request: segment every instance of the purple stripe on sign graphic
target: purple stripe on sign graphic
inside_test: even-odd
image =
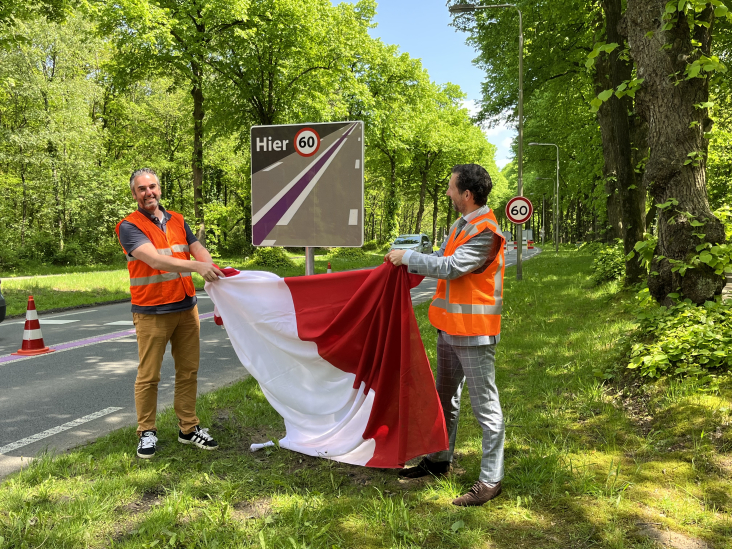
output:
[[[354,123],[334,144],[328,151],[321,156],[318,160],[278,202],[254,225],[253,232],[254,245],[260,245],[267,237],[282,217],[305,189],[313,178],[320,170],[330,157],[334,154],[341,142],[347,138],[356,126]]]
[[[135,330],[131,329],[92,337],[74,341],[51,346],[56,352],[60,352],[88,346],[129,336],[135,334]],[[0,364],[33,358],[40,358],[46,355],[24,356],[6,355],[0,357]],[[199,320],[203,320],[214,317],[214,312],[199,315]]]

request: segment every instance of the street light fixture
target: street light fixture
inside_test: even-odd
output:
[[[559,194],[559,149],[558,145],[550,143],[529,143],[529,146],[552,146],[556,147],[557,158],[556,161],[556,183],[555,200],[556,204],[555,211],[555,221],[554,225],[555,239],[555,251],[558,252],[559,233],[558,228]]]
[[[519,20],[519,88],[518,111],[518,167],[517,171],[518,181],[518,195],[523,197],[523,49],[524,43],[522,23],[522,14],[519,8],[513,4],[477,5],[468,3],[454,4],[449,8],[449,12],[455,14],[466,13],[470,13],[481,10],[501,8],[514,8],[518,12]],[[522,226],[520,223],[517,227],[517,239],[518,243],[517,254],[517,280],[522,280],[522,255],[523,243]]]

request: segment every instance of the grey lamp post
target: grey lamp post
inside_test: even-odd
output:
[[[555,202],[556,203],[555,210],[555,221],[554,225],[555,239],[555,251],[558,252],[558,243],[559,239],[558,232],[558,222],[559,200],[559,149],[558,145],[549,143],[529,143],[529,146],[552,146],[556,147],[557,158],[556,161],[556,179]]]
[[[478,5],[466,3],[453,5],[449,9],[450,13],[456,14],[461,13],[471,13],[475,11],[500,8],[514,8],[518,12],[519,18],[519,88],[518,111],[518,167],[517,171],[518,181],[518,195],[523,197],[523,50],[524,42],[522,26],[522,14],[516,5],[510,4],[484,5]],[[517,227],[517,239],[518,243],[517,252],[517,280],[522,280],[522,255],[523,243],[522,226],[520,223]]]

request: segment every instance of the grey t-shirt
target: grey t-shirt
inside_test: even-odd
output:
[[[132,305],[131,309],[133,313],[152,314],[163,314],[176,312],[180,312],[192,309],[197,303],[197,298],[194,296],[186,296],[184,299],[178,302],[154,306],[146,306]],[[133,224],[127,221],[123,221],[120,226],[119,233],[120,242],[129,255],[136,249],[143,244],[151,243],[145,234],[137,227]],[[163,216],[162,222],[156,217],[150,214],[141,208],[137,210],[146,216],[161,230],[165,233],[168,220],[173,216],[160,206]],[[198,241],[185,220],[184,225],[186,233],[186,239],[189,246],[193,243]]]

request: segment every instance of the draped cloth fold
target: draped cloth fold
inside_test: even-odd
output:
[[[376,269],[302,277],[280,278],[270,273],[224,270],[227,277],[205,287],[212,300],[241,362],[259,383],[266,398],[285,421],[286,433],[279,446],[302,453],[370,467],[403,467],[405,462],[414,457],[446,449],[448,445],[443,413],[437,395],[432,374],[413,311],[409,291],[423,278],[386,263]]]

